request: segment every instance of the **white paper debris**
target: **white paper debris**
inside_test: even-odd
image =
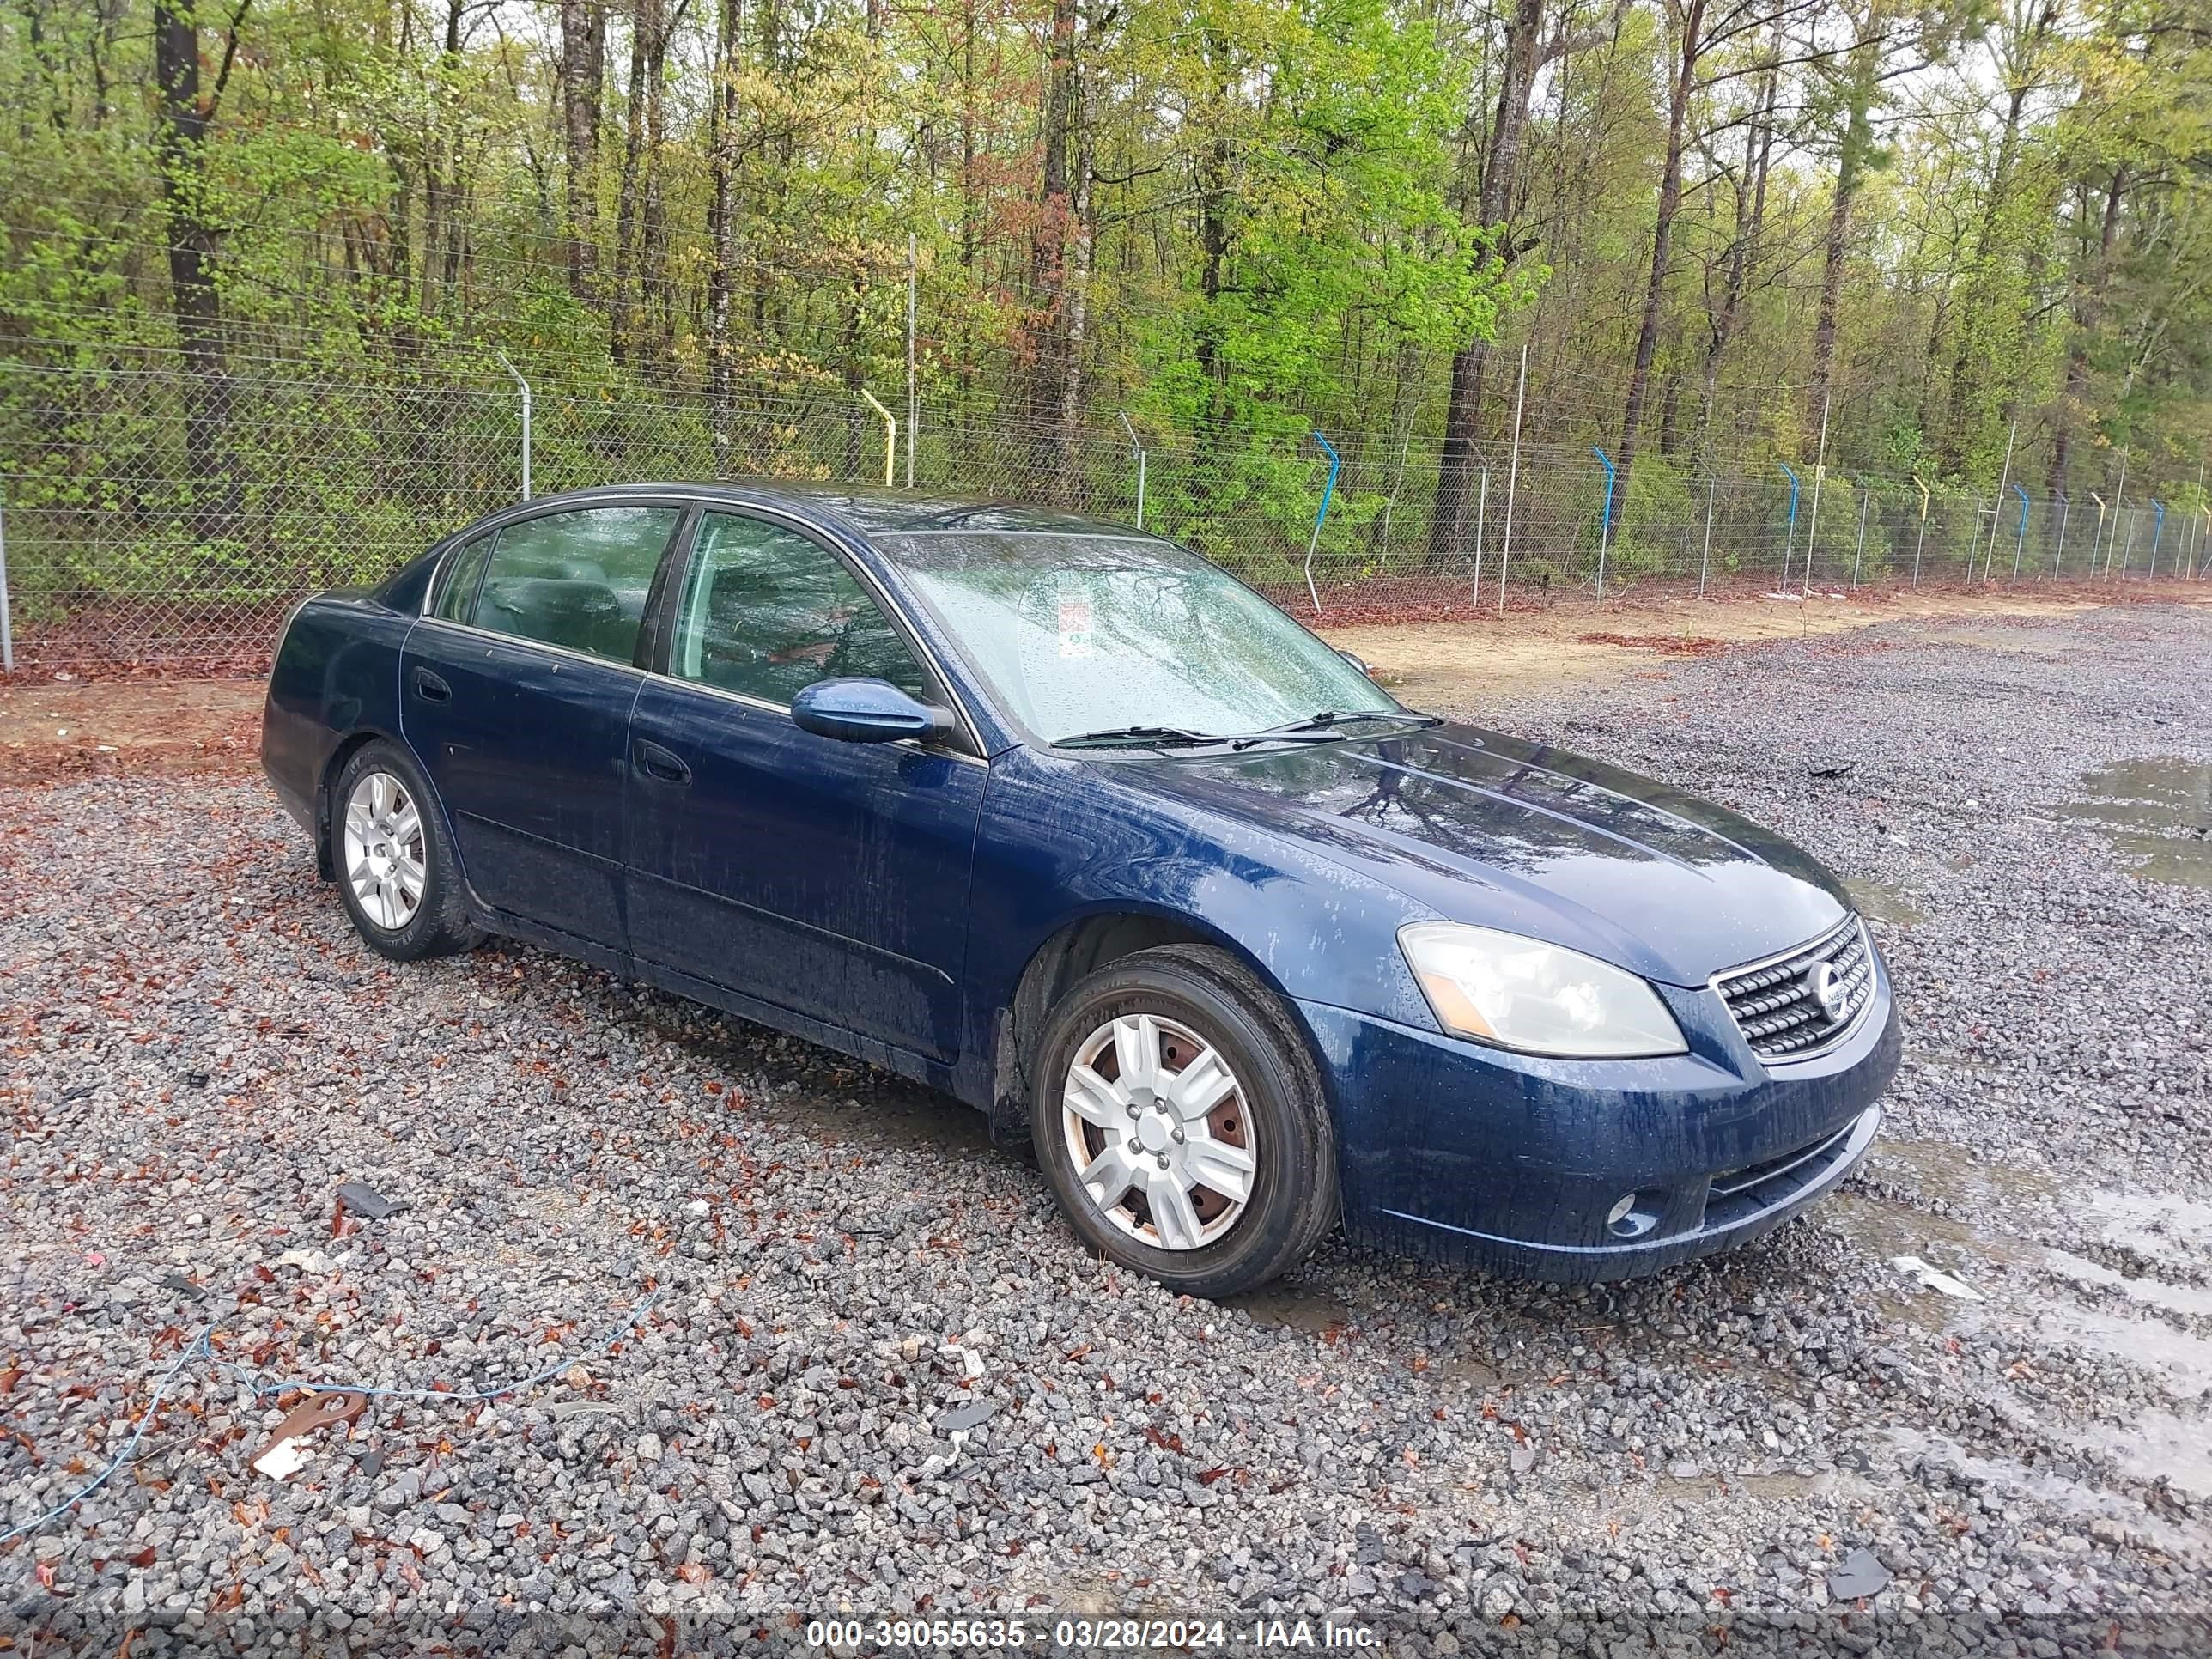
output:
[[[254,1462],[252,1467],[257,1472],[274,1479],[283,1480],[289,1478],[305,1466],[307,1460],[298,1439],[288,1438],[276,1441]]]
[[[1916,1255],[1899,1255],[1892,1258],[1892,1266],[1915,1278],[1924,1286],[1955,1298],[1979,1302],[1986,1299],[1984,1294],[1960,1279],[1936,1268]]]

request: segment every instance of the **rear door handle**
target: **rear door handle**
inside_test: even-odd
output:
[[[638,739],[634,747],[635,763],[641,772],[652,778],[678,786],[688,785],[691,779],[691,769],[683,759],[665,747],[647,739]]]
[[[448,684],[428,668],[417,667],[413,672],[413,684],[416,695],[427,701],[442,702],[449,700],[452,694]]]

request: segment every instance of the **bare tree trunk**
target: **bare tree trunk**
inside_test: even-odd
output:
[[[1689,103],[1696,86],[1696,70],[1704,49],[1705,0],[1688,0],[1676,15],[1680,31],[1678,62],[1669,95],[1668,138],[1656,207],[1652,258],[1634,359],[1624,404],[1621,434],[1615,459],[1616,470],[1610,507],[1613,522],[1620,521],[1631,477],[1656,351],[1665,284],[1670,266],[1672,232],[1680,209]]]
[[[580,299],[588,294],[597,274],[597,207],[594,182],[604,91],[604,64],[606,14],[605,0],[560,0],[561,56],[559,65],[559,94],[566,145],[567,267],[571,292]]]
[[[641,204],[639,181],[645,153],[647,59],[659,0],[636,0],[633,15],[625,117],[625,141],[618,195],[614,274],[610,307],[611,355],[617,363],[628,366],[632,361],[633,312],[636,263],[635,240]]]
[[[1972,385],[1974,327],[1990,262],[2000,255],[2001,227],[2012,188],[2027,102],[2038,84],[2036,71],[2042,46],[2057,20],[2060,0],[2035,0],[2035,10],[2017,17],[2017,31],[2003,40],[1999,55],[2008,92],[1997,152],[1972,254],[1966,266],[1965,288],[1954,313],[1965,319],[1957,331],[1940,453],[1944,470],[1955,475],[1964,468],[1968,447]]]
[[[1545,0],[1517,0],[1506,22],[1500,86],[1482,164],[1474,210],[1474,223],[1499,234],[1497,256],[1510,264],[1516,253],[1508,223],[1534,82],[1540,64],[1539,44]],[[1472,338],[1455,351],[1427,551],[1432,565],[1456,555],[1464,544],[1474,508],[1479,428],[1488,342]]]
[[[1070,237],[1061,307],[1064,326],[1055,480],[1058,500],[1070,507],[1080,506],[1084,491],[1079,447],[1084,356],[1087,343],[1089,316],[1088,301],[1094,253],[1093,191],[1092,176],[1094,158],[1087,93],[1079,73],[1076,81],[1074,121],[1077,132],[1073,164]]]
[[[713,261],[708,277],[707,338],[710,426],[718,478],[730,476],[733,454],[733,346],[731,337],[731,319],[738,252],[736,179],[741,111],[738,77],[742,64],[742,0],[719,0],[716,78],[711,96],[709,146],[714,185],[709,223]]]
[[[228,441],[230,389],[226,363],[222,308],[214,275],[215,238],[203,215],[205,143],[235,51],[235,22],[214,90],[203,97],[199,32],[189,1],[155,0],[154,17],[156,81],[160,98],[156,140],[167,234],[170,297],[186,375],[183,386],[185,465],[195,486],[191,526],[198,538],[226,538],[232,532],[243,502]]]
[[[1741,321],[1751,274],[1756,267],[1763,230],[1774,136],[1774,120],[1779,79],[1778,70],[1770,69],[1765,80],[1753,120],[1746,128],[1744,172],[1736,186],[1736,227],[1729,252],[1722,305],[1710,318],[1699,427],[1698,452],[1710,460],[1722,361]]]
[[[2098,246],[2088,271],[2077,288],[2063,392],[2057,405],[2047,488],[2053,495],[2065,492],[2069,482],[2075,419],[2085,404],[2089,371],[2089,346],[2101,314],[2103,294],[2109,278],[2120,214],[2129,179],[2129,166],[2124,161],[2115,163],[2103,205]]]
[[[458,274],[462,228],[457,196],[464,139],[459,129],[458,100],[442,97],[434,100],[432,114],[427,117],[423,144],[426,185],[424,255],[422,270],[421,308],[425,315],[437,315],[450,295]],[[459,68],[464,0],[447,0],[437,71],[441,82],[449,85]],[[445,123],[449,119],[456,125],[449,130]]]
[[[665,0],[653,0],[653,26],[647,52],[642,199],[640,213],[640,271],[647,361],[663,376],[672,374],[674,348],[674,287],[669,269],[667,222],[664,187],[665,103],[665,64],[669,43],[688,5],[688,0],[678,0],[672,11],[665,9]]]
[[[1042,481],[1055,477],[1058,460],[1057,427],[1065,379],[1066,261],[1072,209],[1071,185],[1078,124],[1077,0],[1052,0],[1052,27],[1040,125],[1040,182],[1037,213],[1031,236],[1030,268],[1031,316],[1027,329],[1030,467]]]
[[[961,69],[959,112],[961,155],[959,241],[963,301],[977,294],[976,269],[979,250],[981,214],[977,199],[980,110],[978,106],[975,37],[979,24],[977,0],[962,0]],[[974,404],[975,339],[972,313],[965,304],[962,309],[963,341],[957,373],[961,392],[959,420],[964,442]]]
[[[1841,295],[1848,253],[1850,217],[1873,143],[1870,114],[1881,60],[1881,8],[1878,3],[1870,9],[1863,38],[1855,46],[1850,58],[1847,119],[1839,149],[1838,169],[1824,244],[1823,277],[1814,336],[1813,374],[1806,405],[1808,431],[1816,428],[1829,398]]]

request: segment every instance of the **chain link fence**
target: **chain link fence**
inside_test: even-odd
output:
[[[1450,533],[1437,535],[1438,444],[1406,433],[1222,442],[1115,421],[1077,428],[896,398],[884,407],[848,386],[737,389],[718,407],[705,394],[536,386],[526,399],[497,362],[358,383],[278,359],[194,364],[174,352],[108,350],[72,361],[0,360],[0,530],[13,648],[21,665],[137,662],[249,672],[264,665],[283,614],[305,593],[377,580],[441,535],[531,490],[538,495],[601,483],[760,477],[868,484],[1066,505],[1177,538],[1216,559],[1304,617],[1330,622],[1449,619],[1517,603],[1644,592],[1826,591],[1855,586],[2207,576],[2212,514],[2132,497],[2042,498],[2015,484],[1979,494],[1776,463],[1708,468],[1673,457],[1640,457],[1625,489],[1610,490],[1611,459],[1586,445],[1499,440],[1475,450]]]

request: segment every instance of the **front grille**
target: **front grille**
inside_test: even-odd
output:
[[[1713,982],[1753,1053],[1766,1060],[1791,1060],[1812,1057],[1835,1045],[1850,1030],[1871,999],[1875,981],[1873,953],[1861,921],[1855,915],[1822,938],[1784,957],[1715,975]],[[1827,1006],[1816,995],[1816,983],[1824,977],[1832,988]]]

